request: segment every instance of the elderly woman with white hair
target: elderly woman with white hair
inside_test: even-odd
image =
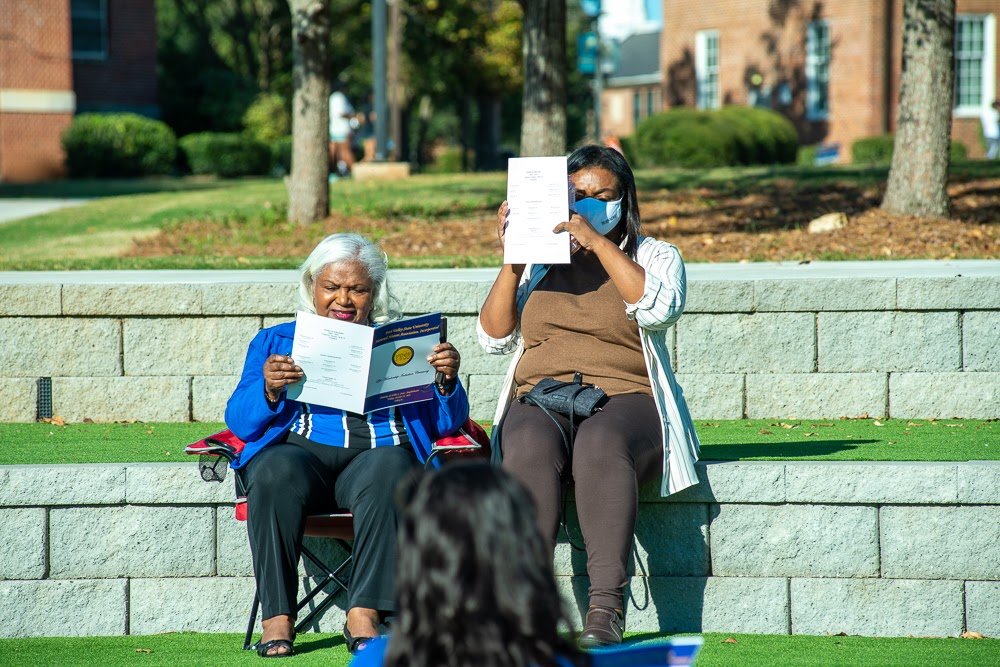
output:
[[[438,344],[427,361],[444,377],[431,400],[360,414],[292,400],[285,395],[286,387],[303,379],[303,370],[290,358],[296,323],[290,322],[260,330],[250,344],[242,376],[226,407],[225,422],[247,445],[234,466],[243,477],[248,497],[248,528],[255,576],[263,610],[263,633],[257,649],[262,658],[289,655],[293,652],[298,563],[306,515],[341,508],[349,509],[354,517],[354,558],[344,636],[352,653],[376,636],[380,618],[394,609],[394,581],[397,516],[392,494],[399,480],[426,457],[435,439],[455,431],[468,419],[468,398],[458,379],[460,355],[450,343]],[[399,318],[386,282],[387,258],[374,243],[356,234],[332,234],[319,243],[301,267],[298,310],[368,326]]]

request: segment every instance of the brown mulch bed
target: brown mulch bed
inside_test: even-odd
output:
[[[702,188],[694,190],[647,190],[639,193],[645,233],[677,244],[687,261],[756,261],[846,259],[957,258],[1000,258],[1000,179],[978,179],[949,185],[953,214],[948,218],[931,220],[891,215],[878,209],[883,188],[839,184],[804,190],[792,182],[776,182],[752,191],[738,192]],[[206,253],[236,257],[304,257],[323,235],[337,231],[355,231],[377,238],[393,261],[403,265],[436,257],[460,257],[499,261],[493,215],[484,213],[472,218],[435,220],[395,219],[387,221],[361,217],[332,216],[318,226],[300,227],[288,224],[263,225],[191,221],[175,225],[152,237],[137,240],[130,256],[196,255]],[[804,229],[810,220],[830,212],[844,212],[849,222],[843,229],[811,235]]]

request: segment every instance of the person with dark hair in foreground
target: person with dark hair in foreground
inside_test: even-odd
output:
[[[557,632],[560,625],[570,627],[557,590],[548,543],[539,532],[533,504],[525,487],[508,473],[484,463],[456,463],[401,484],[396,501],[402,507],[399,526],[397,570],[397,613],[390,638],[373,640],[351,663],[354,667],[573,667],[589,665],[591,660]]]
[[[478,324],[479,342],[489,354],[513,354],[494,420],[505,467],[525,483],[537,505],[540,526],[551,553],[557,537],[564,478],[574,479],[576,507],[585,544],[590,582],[588,611],[580,645],[590,647],[621,643],[624,630],[624,589],[628,581],[626,564],[636,523],[639,484],[661,473],[660,493],[665,496],[697,483],[698,439],[682,392],[671,369],[668,332],[684,309],[686,286],[684,264],[675,245],[640,234],[640,219],[634,175],[623,155],[611,148],[589,144],[574,151],[568,158],[568,174],[575,196],[569,220],[553,226],[553,233],[570,233],[571,263],[556,265],[503,265],[481,310]],[[568,417],[522,400],[533,388],[549,378],[569,383],[577,373],[602,389],[608,398],[600,410],[571,424]],[[505,201],[498,210],[497,233],[502,246],[510,206]]]

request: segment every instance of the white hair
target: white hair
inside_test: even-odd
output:
[[[314,284],[316,278],[327,266],[345,261],[357,261],[364,267],[373,284],[373,298],[372,309],[368,319],[376,324],[381,324],[401,318],[396,299],[391,295],[387,281],[388,259],[385,253],[373,242],[360,235],[351,233],[336,233],[326,237],[315,247],[300,268],[300,278],[298,290],[298,310],[315,314],[314,295]]]

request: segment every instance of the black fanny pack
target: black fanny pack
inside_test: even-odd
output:
[[[526,403],[573,418],[589,417],[601,408],[607,400],[607,396],[603,390],[593,384],[585,384],[582,380],[582,374],[576,373],[571,382],[558,381],[553,378],[546,378],[537,383],[535,387],[527,394],[520,398],[521,402]]]

